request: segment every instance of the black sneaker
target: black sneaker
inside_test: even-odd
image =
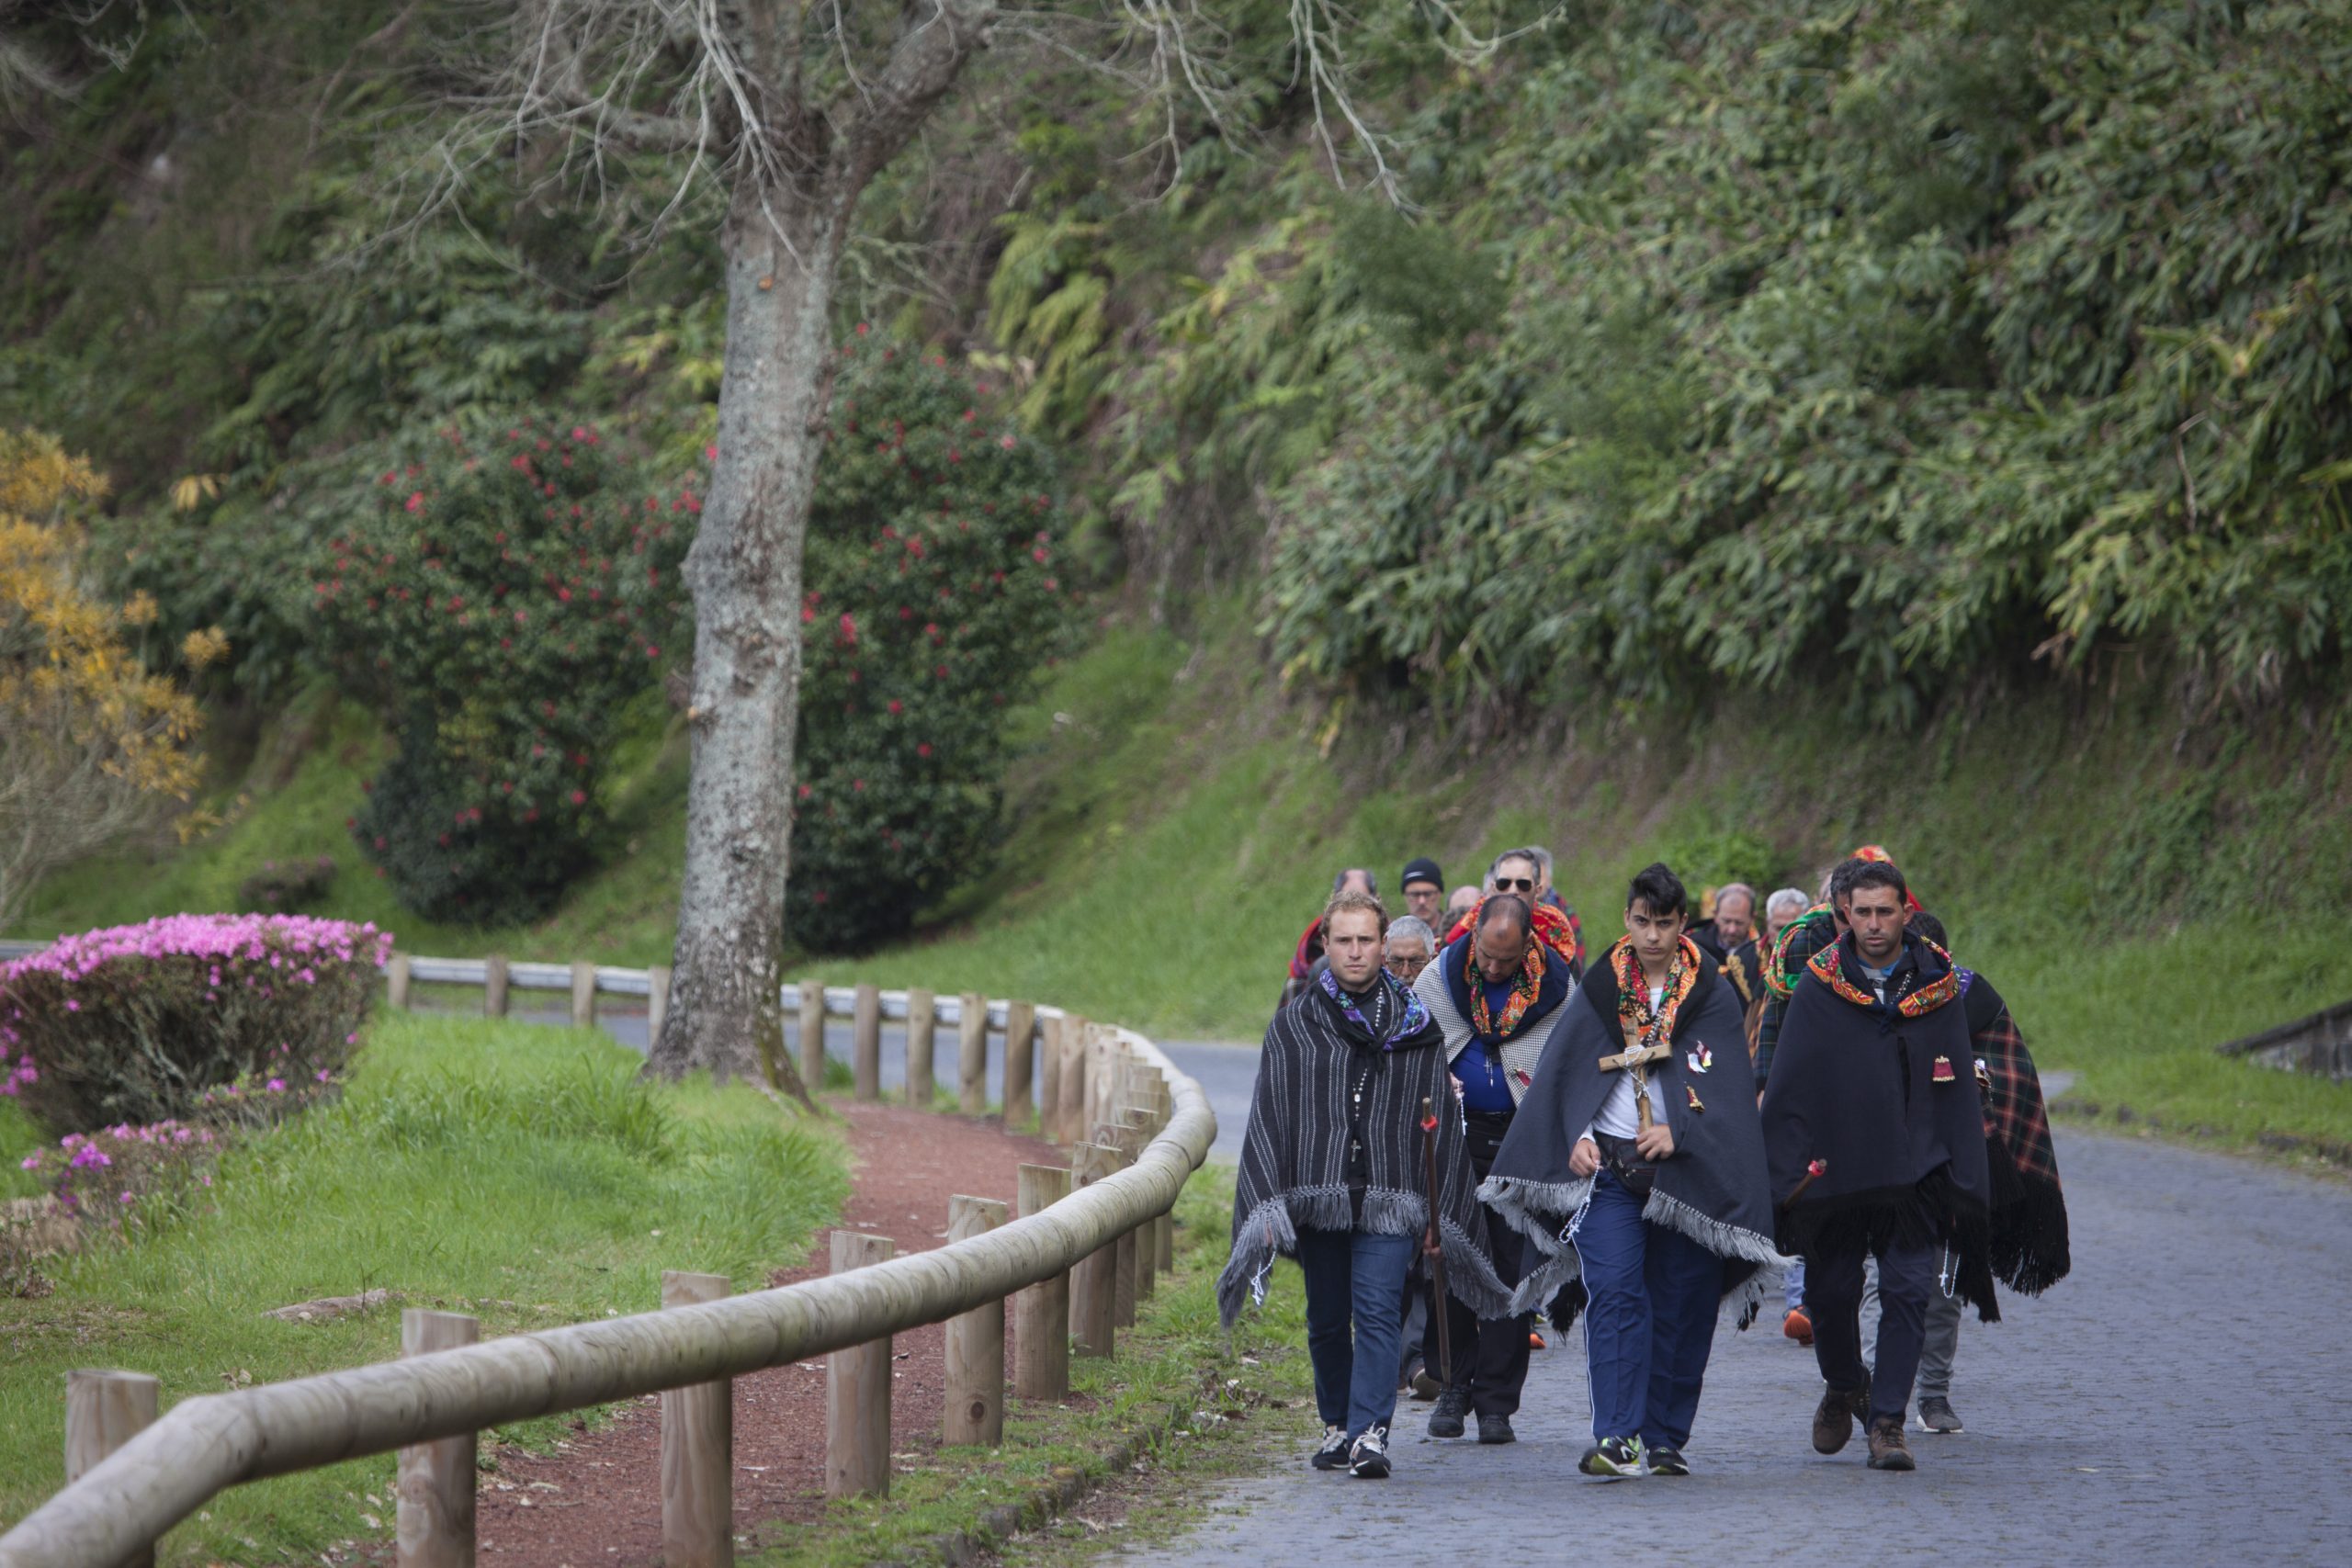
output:
[[[1313,1468],[1323,1471],[1336,1471],[1347,1468],[1349,1461],[1349,1443],[1345,1429],[1338,1426],[1327,1426],[1321,1442],[1309,1460]]]
[[[1668,1445],[1645,1448],[1645,1457],[1648,1473],[1658,1476],[1689,1476],[1690,1467],[1678,1450]]]
[[[1386,1450],[1387,1427],[1374,1425],[1355,1439],[1350,1453],[1349,1467],[1351,1474],[1358,1478],[1377,1479],[1388,1477],[1391,1472],[1391,1461]]]
[[[1579,1463],[1578,1470],[1589,1475],[1610,1477],[1632,1477],[1643,1474],[1643,1453],[1638,1438],[1611,1438],[1602,1439],[1587,1450]]]
[[[1427,1435],[1433,1438],[1457,1438],[1464,1436],[1464,1416],[1468,1402],[1467,1391],[1458,1387],[1448,1387],[1441,1393],[1428,1419]]]
[[[1478,1415],[1478,1442],[1484,1445],[1497,1445],[1513,1443],[1516,1439],[1509,1416],[1498,1413]]]
[[[1962,1424],[1947,1398],[1931,1397],[1919,1400],[1917,1414],[1922,1430],[1929,1433],[1956,1434],[1964,1431]]]

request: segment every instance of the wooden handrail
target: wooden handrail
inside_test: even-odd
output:
[[[89,1568],[127,1562],[228,1486],[463,1434],[518,1420],[713,1382],[844,1348],[970,1311],[1055,1277],[1166,1213],[1214,1141],[1216,1124],[1203,1090],[1140,1034],[1118,1029],[1111,1034],[1168,1088],[1174,1110],[1132,1166],[985,1235],[866,1268],[719,1301],[493,1339],[478,1345],[184,1401],[0,1536],[0,1568]],[[906,995],[884,993],[885,1015],[905,1017]],[[842,1011],[850,1010],[855,993],[842,989]],[[1060,1010],[1038,1008],[1037,1017],[1061,1019]],[[942,1013],[958,1005],[940,997]]]

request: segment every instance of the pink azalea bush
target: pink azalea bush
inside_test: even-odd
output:
[[[248,1081],[316,1085],[321,1073],[336,1077],[355,1048],[392,938],[373,926],[294,915],[183,915],[66,937],[40,953],[0,967],[0,1093],[17,1095],[52,1132],[73,1133],[116,1124],[137,1126],[186,1119],[200,1110],[205,1094]]]

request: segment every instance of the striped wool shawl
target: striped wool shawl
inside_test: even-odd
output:
[[[1383,1049],[1373,1044],[1320,987],[1313,987],[1276,1014],[1266,1033],[1238,1175],[1230,1259],[1216,1285],[1220,1316],[1229,1328],[1253,1296],[1262,1299],[1265,1279],[1276,1255],[1295,1255],[1300,1228],[1343,1231],[1356,1228],[1348,1182],[1349,1098],[1356,1076],[1368,1067],[1363,1092],[1368,1168],[1360,1228],[1383,1235],[1420,1235],[1427,1227],[1420,1117],[1425,1098],[1436,1107],[1440,1238],[1448,1289],[1480,1316],[1502,1316],[1510,1296],[1493,1269],[1463,1129],[1436,1028],[1424,1027]],[[1401,1018],[1408,999],[1401,987],[1384,974],[1378,983],[1393,990],[1391,1018]]]

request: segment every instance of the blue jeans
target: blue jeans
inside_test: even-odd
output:
[[[1585,1317],[1595,1438],[1639,1437],[1646,1448],[1686,1446],[1699,1402],[1722,1294],[1723,1261],[1689,1237],[1641,1219],[1644,1204],[1605,1169],[1599,1174],[1575,1239],[1589,1299]]]
[[[1395,1409],[1400,1349],[1403,1288],[1419,1237],[1301,1228],[1296,1254],[1305,1278],[1309,1348],[1317,1405],[1324,1425],[1342,1427],[1351,1439],[1374,1426],[1388,1427]]]
[[[1804,1306],[1804,1271],[1803,1258],[1799,1258],[1785,1267],[1783,1278],[1784,1311],[1798,1311]]]

